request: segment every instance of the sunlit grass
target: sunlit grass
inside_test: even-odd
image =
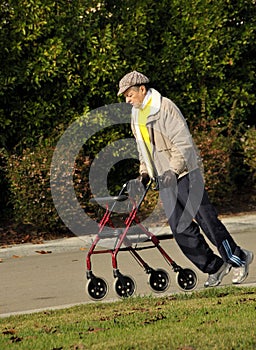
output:
[[[256,329],[255,325],[256,305],[256,288],[217,288],[186,294],[177,294],[166,297],[157,298],[151,297],[139,297],[122,300],[112,303],[93,303],[62,310],[41,312],[37,314],[13,316],[0,320],[0,349],[31,349],[35,350],[46,349],[140,349],[152,350],[150,349],[202,350],[207,349],[248,350],[256,348]]]

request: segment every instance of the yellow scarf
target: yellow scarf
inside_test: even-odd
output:
[[[143,109],[140,109],[138,115],[138,122],[139,126],[143,141],[144,141],[148,151],[149,155],[152,155],[152,147],[151,147],[149,135],[146,124],[148,115],[149,115],[152,101],[152,97],[150,97]]]
[[[137,130],[137,135],[139,144],[140,142],[140,147],[144,156],[148,173],[151,178],[153,178],[155,174],[154,173],[154,169],[152,157],[152,149],[150,141],[149,135],[146,124],[148,115],[150,114],[151,107],[152,101],[152,97],[150,96],[144,107],[142,109],[138,109],[136,110],[135,127]]]

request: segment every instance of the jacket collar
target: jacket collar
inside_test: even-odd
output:
[[[151,104],[150,113],[148,117],[152,116],[158,113],[160,109],[161,103],[161,94],[156,90],[152,88],[151,90],[152,94],[152,100]]]
[[[150,121],[154,120],[159,118],[159,116],[155,116],[159,111],[160,110],[161,102],[161,94],[156,90],[152,88],[150,90],[152,98],[151,106],[150,111],[148,118],[150,118]],[[135,116],[138,111],[138,109],[133,107],[132,110],[132,114]],[[155,117],[155,118],[153,117],[154,115]]]

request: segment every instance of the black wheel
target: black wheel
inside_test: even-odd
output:
[[[103,299],[106,295],[108,291],[108,286],[105,280],[101,278],[96,277],[92,277],[94,278],[90,279],[86,287],[87,292],[90,297],[94,300],[99,300]]]
[[[149,276],[149,282],[150,286],[155,292],[159,292],[159,293],[163,292],[168,288],[169,284],[169,276],[167,272],[165,270],[161,269],[157,269],[152,271]]]
[[[136,287],[135,281],[131,278],[131,277],[122,275],[118,277],[114,283],[114,287],[116,292],[119,297],[123,297],[123,298],[132,296],[134,294]]]
[[[196,287],[198,279],[196,273],[192,270],[188,268],[186,268],[181,270],[180,270],[177,275],[177,283],[180,288],[185,291],[189,291],[194,289]]]

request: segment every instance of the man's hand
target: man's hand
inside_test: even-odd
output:
[[[146,188],[147,184],[149,183],[150,179],[149,175],[146,173],[142,173],[139,177],[139,179],[145,188]]]
[[[171,187],[176,185],[177,180],[177,176],[172,170],[168,170],[162,175],[158,177],[159,187],[160,189],[163,188]]]

